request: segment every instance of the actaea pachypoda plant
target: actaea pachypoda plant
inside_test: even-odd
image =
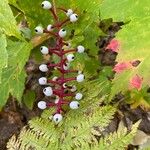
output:
[[[41,85],[48,86],[43,89],[43,91],[44,95],[49,97],[54,95],[56,96],[56,100],[54,102],[50,102],[46,103],[45,101],[40,101],[37,106],[41,109],[45,109],[51,107],[55,107],[56,111],[53,115],[52,119],[56,124],[60,122],[63,118],[62,113],[63,115],[63,105],[67,105],[72,109],[78,109],[79,107],[79,100],[81,100],[83,96],[82,93],[75,93],[77,89],[75,85],[71,86],[71,87],[67,85],[69,81],[70,82],[73,81],[82,82],[85,78],[81,71],[77,70],[73,70],[69,69],[70,67],[70,63],[75,59],[74,52],[83,53],[85,50],[84,46],[80,45],[75,48],[76,49],[63,50],[65,45],[69,47],[70,43],[65,42],[63,38],[67,35],[67,31],[63,27],[68,23],[74,23],[79,20],[78,19],[78,15],[71,9],[66,10],[63,8],[57,8],[52,3],[48,1],[44,1],[41,5],[44,9],[49,10],[53,16],[54,20],[54,24],[52,24],[48,25],[46,29],[45,29],[40,26],[36,27],[35,30],[36,33],[39,34],[47,33],[51,35],[56,39],[55,43],[56,43],[54,47],[50,47],[42,46],[40,50],[43,55],[52,54],[57,55],[60,59],[59,63],[55,64],[51,62],[47,64],[43,64],[39,66],[40,71],[45,72],[47,72],[51,67],[55,68],[60,71],[60,75],[59,77],[55,77],[51,80],[50,80],[45,77],[41,77],[39,80],[39,84]],[[67,18],[66,20],[62,21],[59,20],[59,17],[57,13],[57,10],[62,11],[66,14]],[[65,77],[67,76],[65,75],[70,73],[77,73],[77,77]],[[70,97],[74,99],[73,101],[68,100],[67,97]],[[52,85],[51,84],[56,85],[54,90],[50,85]],[[67,88],[70,89],[68,93],[64,92]]]

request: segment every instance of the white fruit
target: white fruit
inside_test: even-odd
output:
[[[63,65],[64,70],[68,70],[70,66],[70,65],[71,64],[67,63]]]
[[[47,78],[46,77],[43,77],[39,78],[39,84],[42,85],[46,85],[47,83]]]
[[[43,1],[41,5],[44,9],[48,9],[47,10],[52,8],[52,4],[48,1]]]
[[[59,78],[56,76],[52,78],[52,81],[55,81]]]
[[[47,26],[47,31],[53,31],[54,27],[53,29],[53,24],[52,26],[51,24]]]
[[[67,57],[68,62],[70,62],[74,61],[75,57],[73,54],[68,54]]]
[[[67,88],[67,84],[65,82],[63,85],[63,88]]]
[[[41,49],[41,53],[45,55],[49,54],[49,49],[45,46],[41,46],[40,51]]]
[[[45,96],[52,96],[53,95],[53,91],[51,87],[47,87],[43,89],[43,94],[44,92]]]
[[[70,106],[71,109],[78,109],[79,107],[80,106],[78,101],[72,101],[69,106]]]
[[[77,14],[74,14],[70,15],[70,21],[72,22],[76,22],[78,19],[78,15]]]
[[[81,45],[80,44],[77,48],[78,53],[83,53],[85,50],[85,48]]]
[[[47,105],[46,107],[46,102],[45,101],[41,101],[39,102],[38,103],[38,108],[43,110],[46,109]]]
[[[69,18],[73,13],[73,10],[72,9],[68,9],[66,13],[66,14]]]
[[[79,74],[76,79],[78,83],[79,82],[83,82],[84,80],[84,75],[83,74]]]
[[[70,90],[71,92],[75,92],[77,89],[77,88],[74,84]]]
[[[81,100],[83,96],[82,93],[76,93],[75,99],[77,100]]]
[[[61,114],[55,114],[53,117],[53,121],[57,124],[62,121],[63,118]]]
[[[39,66],[39,70],[42,72],[47,72],[48,70],[48,68],[46,64],[42,64]]]
[[[43,28],[41,26],[37,26],[35,29],[36,34],[42,34],[43,32]]]
[[[59,32],[59,36],[63,38],[64,37],[65,37],[67,33],[65,29],[61,29]]]

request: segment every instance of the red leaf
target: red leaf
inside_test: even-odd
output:
[[[118,52],[119,50],[119,44],[118,40],[112,39],[114,40],[111,40],[109,44],[106,48],[107,49],[109,49],[115,52]]]
[[[138,75],[135,75],[135,76],[131,78],[130,83],[130,87],[133,88],[140,90],[142,87],[143,78]]]
[[[113,67],[113,71],[117,72],[115,73],[120,73],[127,69],[130,69],[132,67],[131,63],[126,62],[122,62],[117,64],[116,64],[114,68]]]

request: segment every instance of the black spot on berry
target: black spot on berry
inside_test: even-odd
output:
[[[56,121],[58,121],[58,118],[56,118]]]
[[[64,32],[67,30],[63,29],[61,30]]]
[[[43,7],[44,7],[44,4],[40,5]]]

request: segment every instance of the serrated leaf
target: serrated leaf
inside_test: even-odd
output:
[[[30,43],[24,42],[20,42],[8,40],[8,44],[7,48],[8,54],[8,67],[3,69],[2,72],[2,80],[0,86],[0,110],[6,103],[8,98],[10,93],[13,97],[15,97],[20,103],[24,89],[25,83],[26,74],[24,70],[24,65],[25,65],[27,61],[32,47]]]
[[[8,63],[9,61],[9,66],[14,66],[18,67],[18,71],[21,72],[29,57],[31,49],[32,49],[32,45],[30,43],[26,42],[20,42],[8,40],[8,46],[7,46],[9,58]]]
[[[4,33],[10,36],[14,36],[18,38],[21,38],[19,31],[17,27],[15,19],[11,10],[8,4],[8,1],[6,0],[1,0],[0,9],[0,31],[3,32],[4,30]]]
[[[117,21],[130,22],[124,26],[122,30],[121,30],[117,33],[116,38],[120,44],[120,50],[117,59],[118,62],[123,62],[128,61],[139,60],[142,62],[138,66],[134,68],[129,71],[125,71],[124,73],[118,74],[115,77],[114,82],[113,80],[114,86],[113,84],[111,96],[112,97],[121,90],[126,91],[129,89],[129,82],[131,78],[137,74],[142,77],[143,77],[143,86],[145,86],[150,83],[149,79],[150,75],[149,69],[148,69],[150,65],[149,59],[150,55],[150,43],[149,39],[150,35],[150,25],[149,27],[148,23],[150,20],[149,16],[150,14],[150,5],[148,0],[141,1],[139,0],[136,1],[132,0],[121,0],[123,1],[117,0],[112,1],[110,0],[104,0],[101,9],[101,15],[103,19],[108,18],[113,18],[114,21]]]
[[[26,74],[24,70],[19,74],[18,75],[18,71],[17,68],[9,67],[11,68],[3,69],[2,78],[2,83],[0,85],[0,109],[2,109],[2,107],[6,104],[8,97],[9,99],[9,94],[13,95],[13,97],[14,97],[19,101],[21,101],[21,99],[24,89],[25,80]]]

